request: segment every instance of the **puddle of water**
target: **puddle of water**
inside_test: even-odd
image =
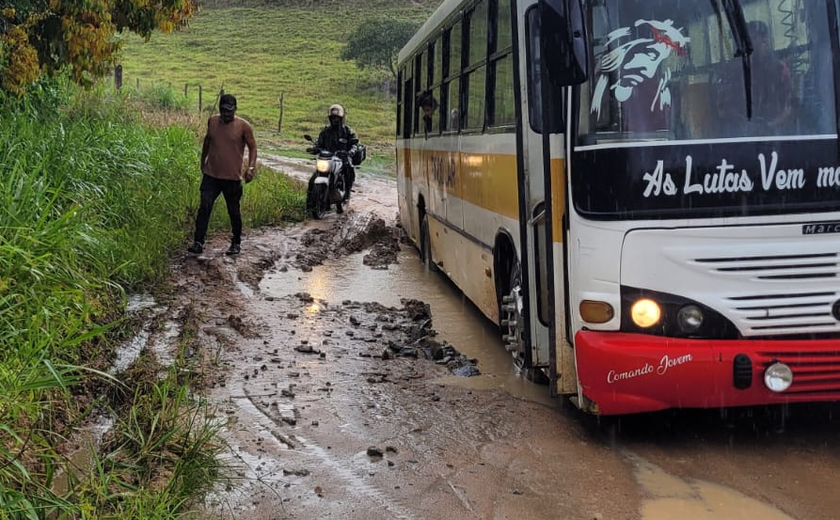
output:
[[[636,465],[636,476],[639,483],[652,498],[644,503],[641,511],[643,520],[671,520],[675,518],[687,518],[693,520],[716,520],[720,519],[735,520],[794,520],[780,511],[729,488],[708,482],[692,479],[684,480],[667,473],[657,466],[634,456],[630,456]]]
[[[405,245],[398,255],[398,263],[385,270],[373,269],[363,264],[364,252],[339,259],[333,259],[307,273],[292,269],[286,272],[274,272],[266,275],[260,285],[260,291],[267,296],[279,298],[305,291],[317,300],[322,299],[333,305],[345,301],[378,302],[387,306],[400,307],[402,298],[417,299],[429,304],[432,312],[434,329],[438,332],[437,339],[447,341],[468,358],[477,358],[482,375],[473,377],[446,377],[441,379],[441,383],[457,385],[473,389],[502,389],[514,396],[556,407],[557,402],[549,396],[549,387],[533,384],[518,375],[500,339],[496,325],[485,318],[471,302],[441,274],[429,272],[419,259],[415,249]]]
[[[154,307],[157,304],[152,295],[145,294],[134,294],[127,297],[126,312],[130,314],[141,310]]]
[[[152,351],[162,365],[167,366],[174,362],[174,358],[171,352],[173,347],[170,345],[171,341],[177,337],[180,332],[180,327],[177,323],[170,321],[165,323],[165,328],[161,336],[153,339],[150,344],[151,335],[147,329],[143,329],[135,336],[130,340],[118,348],[116,352],[116,359],[113,365],[109,370],[109,374],[113,375],[122,372],[138,359],[144,348],[149,344]]]
[[[138,358],[142,350],[148,342],[150,335],[148,330],[143,329],[133,338],[117,349],[117,358],[108,373],[112,375],[122,372]]]
[[[116,361],[108,372],[112,375],[122,372],[138,359],[142,351],[148,345],[162,365],[167,366],[175,362],[172,354],[174,347],[173,340],[180,334],[180,325],[174,321],[168,319],[161,334],[152,337],[147,324],[132,338],[116,349]],[[163,308],[157,306],[157,303],[152,296],[143,294],[136,294],[128,297],[128,303],[126,309],[127,314],[135,313],[147,309],[154,309],[156,314],[163,313]],[[153,318],[148,318],[147,323],[151,322]]]
[[[254,298],[254,291],[243,282],[236,280],[235,285],[240,292],[247,298]]]
[[[165,366],[170,366],[176,361],[172,353],[175,346],[174,341],[180,333],[181,328],[179,324],[173,321],[166,321],[162,334],[153,341],[151,348],[157,358],[158,362]]]
[[[86,424],[77,430],[71,438],[79,447],[67,456],[68,469],[74,472],[82,473],[90,470],[97,447],[106,433],[113,427],[113,420],[109,417],[101,417],[92,422]],[[53,481],[53,491],[60,496],[69,491],[69,474],[63,470],[59,470]]]

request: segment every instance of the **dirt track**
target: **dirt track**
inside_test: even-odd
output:
[[[266,229],[247,234],[240,257],[224,257],[227,236],[211,237],[205,255],[180,257],[172,273],[179,293],[168,313],[172,316],[194,313],[200,321],[199,354],[212,374],[207,393],[226,421],[225,437],[230,446],[229,463],[238,469],[205,503],[205,518],[245,518],[255,520],[335,518],[350,519],[412,518],[617,519],[793,518],[826,520],[840,517],[840,483],[840,469],[835,420],[821,409],[808,419],[813,427],[775,432],[775,418],[726,418],[706,413],[656,415],[600,424],[554,401],[547,405],[519,398],[497,388],[478,390],[473,386],[449,383],[454,372],[477,363],[460,355],[461,345],[449,345],[434,336],[435,312],[417,299],[390,306],[371,301],[313,299],[310,293],[329,273],[316,267],[325,262],[337,270],[361,253],[370,269],[394,268],[394,261],[411,262],[400,249],[394,181],[360,175],[348,213],[281,229]],[[262,163],[304,178],[308,162],[262,156]],[[286,286],[277,296],[263,284],[267,274],[278,273]],[[372,289],[387,294],[389,286]]]

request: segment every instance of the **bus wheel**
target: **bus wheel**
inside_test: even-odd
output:
[[[430,240],[430,234],[427,215],[423,214],[420,227],[421,235],[420,253],[421,259],[431,272],[438,272],[438,267],[432,260]]]
[[[510,268],[508,288],[510,288],[508,294],[502,297],[502,318],[501,322],[503,333],[503,340],[507,351],[511,354],[518,369],[522,370],[526,369],[524,331],[524,300],[521,287],[521,266],[517,260]]]

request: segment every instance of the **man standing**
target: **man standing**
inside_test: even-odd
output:
[[[232,230],[232,240],[226,255],[240,254],[242,223],[240,205],[242,194],[242,179],[247,183],[254,179],[257,152],[253,129],[247,121],[234,115],[237,107],[235,96],[228,94],[220,96],[220,115],[215,115],[210,118],[202,150],[200,163],[203,176],[200,188],[201,198],[195,226],[194,243],[187,249],[191,253],[199,254],[203,252],[205,238],[213,205],[220,193],[224,195]],[[242,164],[245,145],[249,149],[249,158],[247,170],[242,174]]]

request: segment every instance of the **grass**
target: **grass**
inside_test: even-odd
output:
[[[315,135],[326,122],[326,110],[333,103],[342,103],[347,111],[347,121],[363,142],[369,145],[369,155],[384,157],[391,162],[395,127],[395,98],[382,84],[391,74],[358,69],[354,63],[340,60],[339,55],[354,25],[371,16],[413,21],[419,25],[436,8],[437,2],[417,3],[393,0],[376,0],[369,2],[350,2],[319,4],[313,7],[248,7],[204,8],[192,21],[189,28],[170,35],[155,34],[149,42],[133,37],[123,38],[124,85],[169,84],[183,96],[183,87],[187,84],[188,105],[198,112],[197,84],[203,86],[203,107],[214,104],[214,97],[221,88],[237,96],[239,108],[238,114],[254,123],[261,145],[266,142],[277,148],[304,148],[303,133]],[[278,133],[279,98],[282,94],[284,99],[282,131]]]
[[[182,377],[196,368],[178,362],[162,382],[127,389],[135,397],[112,407],[118,423],[113,442],[95,454],[92,474],[75,474],[69,480],[78,484],[63,492],[53,489],[55,475],[69,464],[60,449],[67,433],[95,408],[112,404],[98,398],[104,386],[115,384],[104,374],[110,354],[120,337],[131,333],[121,321],[126,292],[158,283],[167,275],[171,255],[186,246],[198,204],[198,136],[186,125],[163,125],[169,118],[181,118],[176,109],[149,101],[172,97],[164,90],[151,91],[146,97],[104,90],[81,93],[61,82],[40,84],[23,101],[0,96],[0,258],[0,415],[0,519],[75,518],[177,518],[187,507],[189,498],[205,489],[219,467],[214,461],[215,429],[206,406],[191,393],[192,381]],[[301,187],[282,176],[266,173],[245,188],[247,225],[258,226],[302,218],[304,194]]]

